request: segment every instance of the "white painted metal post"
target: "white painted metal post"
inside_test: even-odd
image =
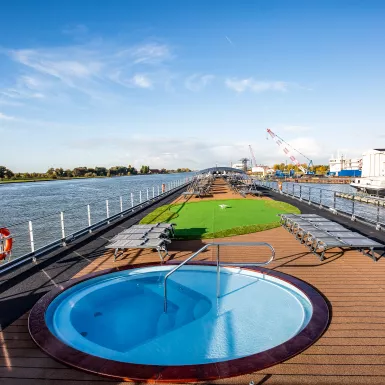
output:
[[[65,234],[64,219],[64,212],[61,212],[60,214],[61,224],[61,228],[62,236],[63,246],[65,246],[66,245],[65,240],[65,236],[66,238]]]
[[[134,207],[134,202],[133,193],[129,194],[131,195],[131,207]]]
[[[381,230],[380,219],[380,202],[381,201],[377,200],[377,219],[376,230]]]
[[[91,225],[91,214],[90,205],[87,205],[88,219],[88,224],[90,228]],[[92,230],[89,230],[90,233]]]
[[[33,230],[32,221],[29,221],[29,232],[30,240],[31,252],[33,253],[35,250],[34,243]]]
[[[123,212],[123,200],[121,195],[120,200],[120,212]]]
[[[109,202],[110,201],[106,200],[106,218],[109,218]]]
[[[355,196],[353,193],[352,200],[352,215],[351,220],[354,221],[356,220],[355,213]]]
[[[142,194],[141,190],[139,191],[140,203],[142,203]]]
[[[157,189],[157,196],[161,195],[160,194],[160,188],[158,184]]]
[[[146,191],[147,195],[147,202],[149,199],[149,191],[148,187]]]
[[[152,196],[154,199],[155,195],[155,188],[153,185],[152,192]]]

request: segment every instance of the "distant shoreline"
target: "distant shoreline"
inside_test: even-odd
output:
[[[127,176],[133,176],[164,175],[168,175],[177,174],[175,173],[167,173],[163,174],[159,173],[158,174],[154,173],[150,174],[139,174],[131,175],[109,176],[105,176],[83,177],[73,177],[55,178],[57,179],[50,178],[34,179],[30,179],[4,180],[0,181],[0,185],[5,185],[15,183],[23,183],[42,182],[46,182],[59,181],[68,180],[89,179],[111,178],[117,178]]]
[[[10,180],[6,180],[0,181],[0,185],[3,184],[22,183],[42,182],[60,181],[65,180],[87,179],[104,178],[110,178],[106,176],[101,176],[99,177],[78,177],[58,178],[54,179],[50,178],[34,179],[29,179],[23,180],[25,179]]]

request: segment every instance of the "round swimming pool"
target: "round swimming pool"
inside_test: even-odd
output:
[[[281,361],[301,351],[313,343],[325,330],[328,320],[328,308],[321,295],[305,283],[287,275],[264,269],[250,268],[222,267],[220,271],[220,298],[216,294],[216,266],[208,264],[193,264],[185,266],[169,277],[167,284],[167,312],[164,311],[164,278],[174,265],[136,266],[122,270],[88,276],[75,283],[70,282],[63,291],[56,290],[41,299],[32,310],[29,322],[31,334],[37,344],[54,357],[76,367],[109,376],[139,380],[154,379],[163,381],[200,380],[231,376],[257,370]]]

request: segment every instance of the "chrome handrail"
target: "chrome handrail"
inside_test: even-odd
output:
[[[271,256],[269,260],[265,262],[257,263],[227,263],[226,261],[226,266],[265,266],[269,264],[274,260],[275,256],[275,250],[269,243],[263,242],[213,242],[207,244],[201,248],[165,275],[164,282],[164,312],[167,313],[167,281],[169,277],[181,267],[211,246],[217,246],[217,291],[216,289],[217,299],[220,295],[220,254],[219,252],[220,246],[265,246],[271,248]]]

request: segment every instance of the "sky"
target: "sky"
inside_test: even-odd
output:
[[[49,167],[103,166],[148,164],[152,168],[188,167],[194,169],[237,163],[241,157],[250,157],[249,144],[253,148],[257,163],[270,165],[287,161],[285,154],[265,132],[268,127],[315,163],[325,163],[338,152],[354,157],[369,149],[385,147],[385,52],[383,44],[385,33],[385,2],[370,0],[309,1],[289,0],[220,1],[114,0],[50,0],[4,1],[0,2],[0,132],[1,140],[0,163],[15,172],[45,172]],[[302,164],[306,158],[293,151]]]

